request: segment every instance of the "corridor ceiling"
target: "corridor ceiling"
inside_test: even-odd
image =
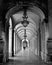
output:
[[[23,17],[22,19],[23,15],[23,11],[21,11],[17,13],[13,14],[13,17],[12,15],[14,22],[15,20],[14,26],[16,24],[15,28],[14,29],[15,33],[17,33],[17,35],[21,38],[19,39],[24,39],[24,31],[26,28],[26,37],[27,35],[26,39],[28,40],[32,39],[33,36],[36,40],[37,38],[37,34],[39,26],[39,22],[43,21],[42,20],[40,15],[35,12],[35,13],[29,10],[27,10],[27,17],[28,15],[27,21],[29,21],[29,23],[27,27],[24,27],[21,23],[22,20],[23,22]],[[43,14],[43,16],[44,16],[44,15]],[[41,20],[40,21],[40,19],[41,19]]]
[[[26,28],[27,39],[31,39],[35,35],[35,39],[37,37],[37,31],[39,26],[40,26],[38,25],[40,21],[43,21],[44,18],[44,14],[41,13],[39,12],[42,12],[38,8],[34,7],[31,8],[31,11],[28,10],[27,12],[28,18],[27,20],[29,21],[29,25]],[[6,21],[6,19],[4,19],[5,18],[5,16],[8,10],[10,10],[12,8],[16,6],[18,1],[24,1],[25,2],[25,1],[28,1],[29,4],[31,2],[31,4],[35,5],[33,3],[34,3],[34,1],[36,2],[37,1],[37,3],[35,4],[36,5],[38,3],[38,5],[40,4],[41,5],[42,2],[42,6],[44,6],[44,3],[46,4],[47,3],[46,0],[0,0],[0,19],[4,19],[3,21]],[[14,20],[14,22],[15,22],[14,25],[16,25],[14,29],[16,31],[17,35],[19,35],[20,38],[23,39],[23,36],[24,36],[24,28],[21,23],[18,22],[23,21],[22,15],[23,16],[23,12],[21,11],[14,14],[13,14],[13,16],[12,16]],[[18,9],[18,7],[16,9]],[[42,9],[44,9],[43,7]],[[35,10],[37,10],[35,11]],[[5,23],[3,22],[3,23]],[[37,6],[38,7],[38,6]],[[45,6],[46,7],[46,6]],[[41,9],[41,8],[40,8]],[[13,11],[13,10],[12,10]],[[43,11],[43,10],[42,10]],[[46,12],[47,12],[47,11]]]

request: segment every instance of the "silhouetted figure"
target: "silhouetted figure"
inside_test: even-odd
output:
[[[27,42],[28,41],[24,41],[23,44],[24,51],[27,47],[28,47]]]
[[[26,48],[27,47],[23,47],[24,51]]]

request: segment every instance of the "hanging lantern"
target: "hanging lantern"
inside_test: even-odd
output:
[[[27,20],[25,20],[21,22],[24,27],[27,27],[29,23]]]
[[[22,19],[23,17],[23,21],[21,22],[24,27],[27,27],[29,23],[29,21],[27,21],[28,15],[27,17],[26,8],[24,6],[24,13]]]
[[[24,29],[24,39],[25,41],[27,36],[26,33],[26,29]]]
[[[24,27],[27,27],[29,23],[29,21],[27,21],[28,16],[24,16],[23,19],[23,21],[21,22]]]

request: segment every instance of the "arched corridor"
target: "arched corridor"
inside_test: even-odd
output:
[[[35,12],[33,12],[33,11],[31,12],[32,9],[30,10],[29,11],[27,10],[27,12],[25,12],[25,10],[21,12],[19,11],[19,12],[12,15],[12,18],[10,16],[9,21],[8,21],[10,26],[9,26],[9,59],[16,57],[17,58],[18,55],[20,56],[20,53],[22,57],[25,56],[30,59],[30,57],[34,57],[33,59],[35,58],[36,55],[38,56],[40,55],[40,50],[39,50],[39,47],[38,44],[40,44],[41,45],[41,40],[38,40],[40,36],[39,35],[40,35],[40,32],[39,31],[42,31],[40,30],[40,25],[41,25],[41,23],[42,23],[45,17],[44,13],[39,8],[35,7],[34,9],[35,9]],[[24,22],[27,21],[28,23]],[[26,19],[26,17],[29,17]],[[26,27],[25,25],[27,25]],[[39,10],[39,11],[36,11]],[[36,9],[38,9],[36,10]],[[40,14],[40,13],[42,13]],[[18,16],[20,16],[18,17]],[[13,24],[13,23],[15,23]],[[27,53],[25,54],[25,53]],[[36,13],[35,13],[36,12]],[[33,17],[34,17],[34,18]],[[22,23],[23,22],[23,23]],[[39,36],[39,37],[38,36]],[[39,42],[39,43],[38,43]],[[41,48],[40,48],[41,49]],[[24,58],[25,58],[25,57]]]
[[[2,62],[8,63],[6,64],[9,65],[15,65],[13,64],[18,65],[16,64],[21,65],[47,65],[48,59],[48,53],[47,42],[49,37],[48,26],[48,9],[46,9],[48,5],[47,6],[47,2],[43,3],[45,2],[42,0],[43,1],[34,0],[36,1],[31,2],[33,1],[27,2],[29,1],[21,1],[17,2],[16,1],[14,6],[14,4],[12,6],[11,3],[9,2],[15,3],[14,2],[10,1],[7,1],[10,3],[8,3],[10,7],[7,6],[6,9],[7,7],[7,11],[5,15],[5,25],[3,25],[4,29],[5,30],[1,32],[2,36],[1,41],[2,41],[2,37],[5,42],[3,42],[1,43],[4,43],[3,48]]]
[[[29,22],[28,25],[27,25],[28,24],[24,22],[24,24],[20,23],[23,22],[23,17],[22,19],[23,14],[23,10],[22,12],[18,14],[19,13],[14,13],[16,14],[12,15],[12,17],[10,17],[8,21],[9,23],[9,29],[8,34],[9,36],[8,41],[9,39],[8,48],[8,53],[9,57],[8,55],[9,62],[11,59],[13,64],[15,63],[17,63],[17,61],[21,62],[19,64],[21,65],[22,62],[22,65],[25,64],[23,65],[28,64],[32,64],[30,65],[34,64],[32,65],[37,64],[35,65],[40,64],[42,64],[40,63],[44,64],[42,60],[41,62],[41,59],[45,59],[46,62],[46,58],[44,58],[46,57],[42,58],[43,56],[43,54],[41,58],[41,52],[40,54],[41,50],[41,38],[40,38],[42,34],[42,33],[40,35],[40,32],[43,32],[41,29],[41,25],[45,26],[44,25],[43,23],[42,25],[42,21],[44,23],[43,19],[44,20],[44,16],[43,11],[41,15],[38,14],[38,15],[32,12],[28,12],[27,10],[28,15],[27,13],[28,18],[24,20]],[[25,27],[24,25],[26,24],[27,26]],[[45,30],[44,30],[44,34],[45,34]],[[18,17],[19,16],[19,18],[15,18]],[[45,37],[44,35],[43,39]],[[43,51],[46,52],[46,50]],[[43,17],[41,17],[42,15]],[[34,16],[34,20],[33,18]],[[10,65],[10,61],[9,64]],[[13,62],[14,60],[14,63]]]

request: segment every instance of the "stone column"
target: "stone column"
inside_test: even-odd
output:
[[[9,61],[8,60],[8,56],[9,58],[8,53],[8,41],[9,29],[9,23],[5,23],[5,33],[3,39],[4,39],[4,43],[3,54],[4,54],[3,58],[3,62]]]
[[[41,57],[43,61],[45,57],[45,55],[44,57],[45,53],[45,28],[44,23],[45,22],[41,23]]]
[[[48,30],[48,26],[49,25],[45,24],[45,63],[47,60],[47,52],[48,54],[47,49],[47,42],[49,35]]]
[[[39,55],[41,59],[41,27],[40,29],[41,25],[41,22],[39,22]]]
[[[46,27],[46,23],[44,21],[41,25],[41,54],[42,60],[46,61],[47,49],[47,34],[46,29],[47,31]]]
[[[12,58],[14,55],[14,29],[12,29]]]
[[[39,57],[39,30],[37,30],[37,54]]]

